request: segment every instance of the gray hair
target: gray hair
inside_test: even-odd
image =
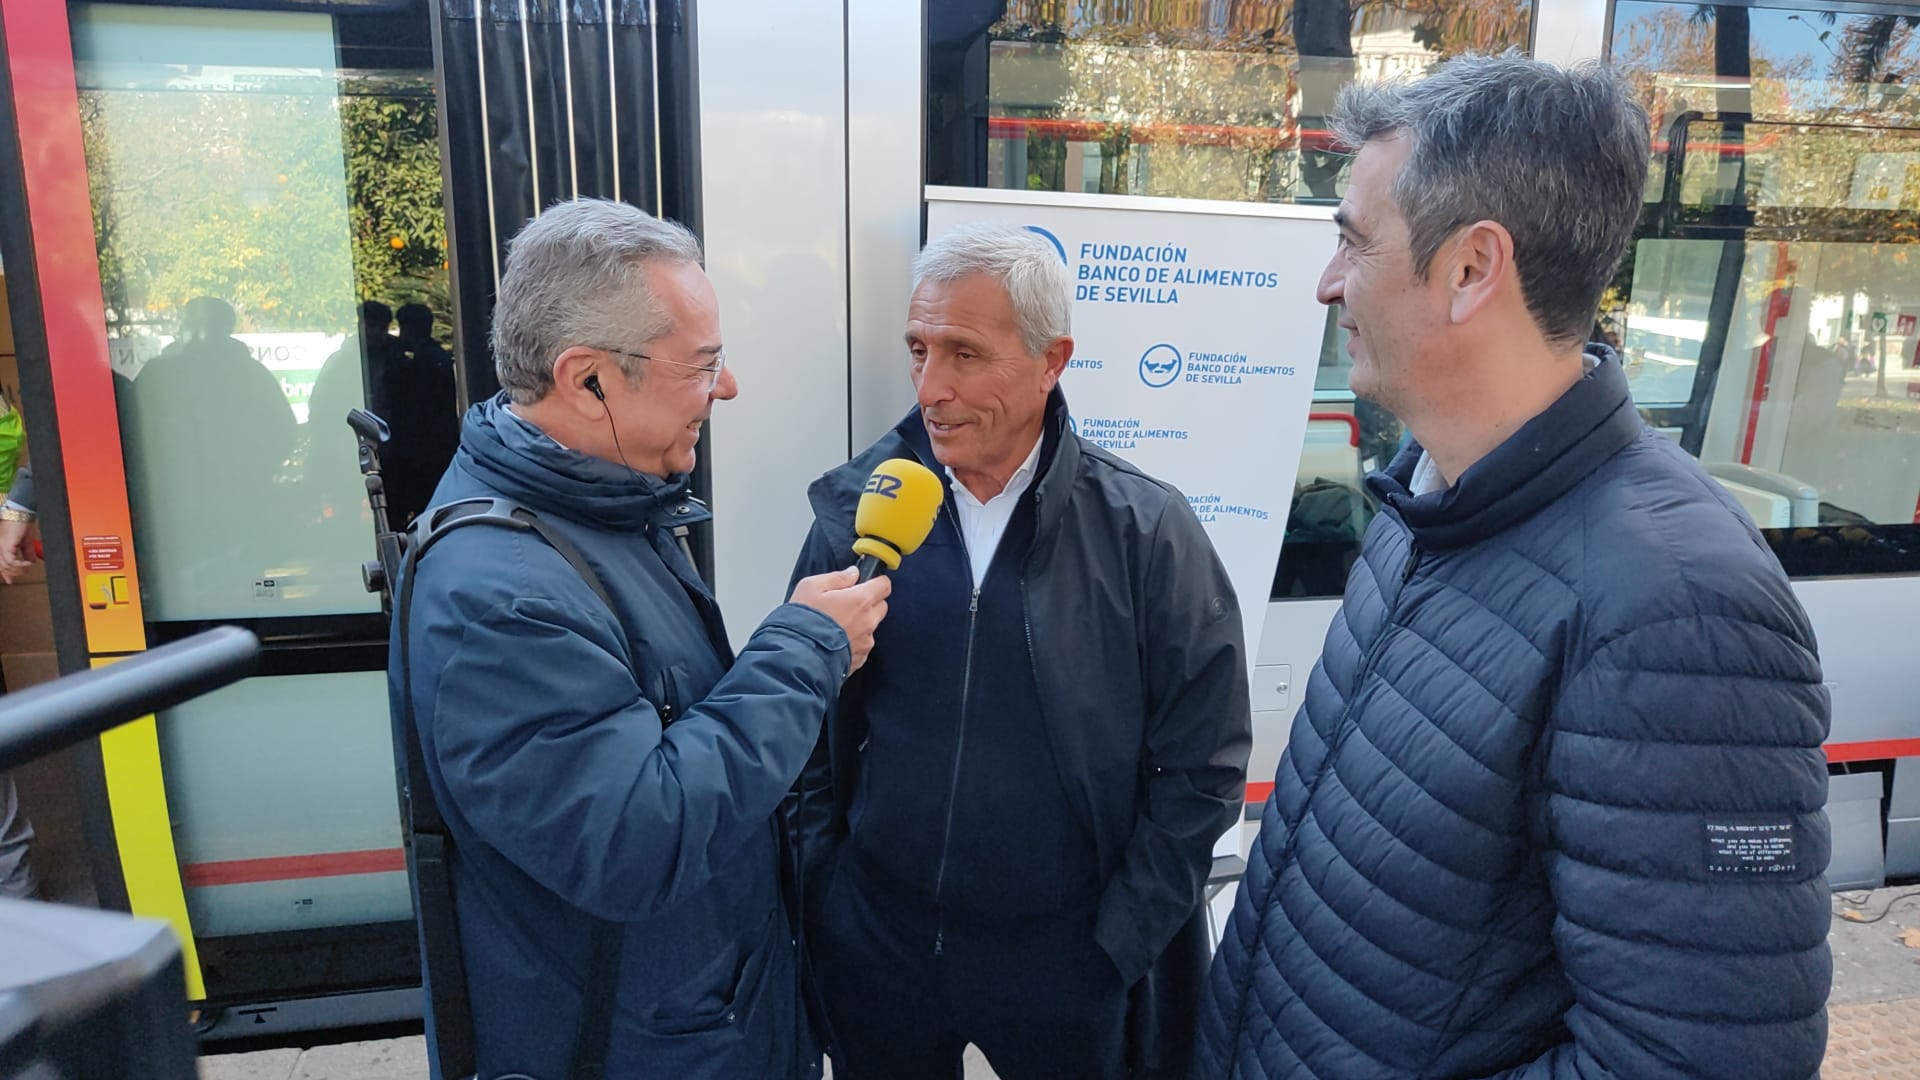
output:
[[[1513,236],[1515,266],[1530,313],[1549,341],[1566,345],[1586,338],[1606,286],[1627,249],[1639,213],[1649,169],[1650,121],[1623,77],[1603,64],[1589,62],[1567,69],[1511,54],[1499,57],[1466,55],[1450,60],[1423,79],[1344,87],[1331,122],[1338,140],[1357,150],[1369,141],[1404,135],[1411,141],[1410,153],[1391,190],[1408,227],[1414,273],[1424,282],[1439,247],[1464,226],[1483,219],[1498,222]]]
[[[552,389],[554,360],[567,348],[581,345],[638,352],[649,342],[671,332],[671,320],[646,287],[647,262],[700,263],[702,254],[698,239],[681,224],[654,217],[629,204],[582,197],[556,204],[526,224],[511,240],[492,318],[491,341],[498,380],[517,405],[537,402]],[[637,376],[637,360],[614,356],[630,381]]]
[[[990,276],[1006,290],[1012,304],[1023,345],[1036,358],[1053,341],[1071,334],[1072,283],[1063,257],[1051,243],[1035,232],[1003,225],[977,223],[957,226],[929,242],[914,263],[914,288],[925,281],[952,282],[978,273]]]

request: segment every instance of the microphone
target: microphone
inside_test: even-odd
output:
[[[903,556],[916,551],[929,534],[944,497],[943,485],[933,472],[914,460],[895,458],[881,462],[870,475],[859,500],[855,520],[857,539],[851,547],[859,559],[859,581],[864,583],[881,569],[892,570],[898,567]]]

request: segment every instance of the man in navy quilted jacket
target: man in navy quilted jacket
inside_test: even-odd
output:
[[[1358,155],[1337,217],[1341,240],[1318,289],[1350,336],[1353,390],[1399,415],[1416,440],[1368,484],[1381,502],[1294,725],[1201,1010],[1195,1077],[1807,1078],[1819,1072],[1829,983],[1825,740],[1830,710],[1809,622],[1755,526],[1691,457],[1638,418],[1617,355],[1584,340],[1638,215],[1649,155],[1648,118],[1615,74],[1509,58],[1462,57],[1419,82],[1348,88],[1336,128]]]

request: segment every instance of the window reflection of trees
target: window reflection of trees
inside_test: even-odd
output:
[[[1674,119],[1691,110],[1719,120],[1710,138],[1691,137],[1687,148],[1685,204],[1737,201],[1753,207],[1840,206],[1860,201],[1851,181],[1878,154],[1910,154],[1920,147],[1920,98],[1909,89],[1920,74],[1919,15],[1764,11],[1758,31],[1753,10],[1729,5],[1620,4],[1612,55],[1639,87],[1655,126],[1656,152],[1650,198],[1663,181],[1665,141]],[[1902,179],[1895,207],[1882,195],[1861,209],[1920,209],[1920,172]]]
[[[176,64],[140,66],[81,60],[79,100],[103,297],[140,558],[153,571],[141,581],[150,617],[169,619],[245,610],[267,598],[273,611],[351,611],[366,607],[354,558],[340,557],[364,540],[364,495],[344,414],[403,381],[382,370],[356,330],[356,305],[364,299],[450,311],[435,98],[424,74]],[[451,371],[440,362],[429,404],[407,419],[408,432],[456,415]],[[392,487],[430,485],[431,477],[392,477]]]
[[[1608,295],[1608,317],[1626,325],[1627,366],[1643,403],[1673,402],[1669,422],[1686,425],[1681,442],[1710,460],[1735,459],[1784,472],[1820,490],[1822,524],[1907,521],[1913,504],[1912,471],[1920,456],[1920,382],[1914,378],[1916,336],[1900,317],[1920,308],[1920,98],[1911,89],[1920,72],[1920,16],[1892,10],[1793,10],[1625,0],[1616,6],[1611,58],[1628,72],[1649,109],[1655,144],[1641,238]],[[1711,412],[1716,431],[1748,435],[1743,449],[1701,434]],[[1782,447],[1756,449],[1753,433],[1763,427],[1785,439]],[[1877,533],[1847,543],[1862,550],[1883,541]],[[1775,540],[1784,560],[1793,557],[1791,536]],[[1652,385],[1673,364],[1664,394]]]
[[[194,91],[188,87],[81,89],[82,133],[89,159],[93,216],[110,333],[117,338],[168,325],[188,300],[204,294],[226,295],[239,311],[243,328],[259,331],[330,330],[350,326],[356,299],[425,303],[441,312],[449,308],[435,103],[426,78],[343,74],[264,92]],[[332,228],[341,198],[343,150],[349,233]],[[351,248],[352,281],[333,275],[345,245]]]
[[[1774,240],[1852,241],[1862,246],[1830,255],[1827,266],[1837,271],[1864,260],[1878,272],[1856,274],[1871,302],[1889,299],[1886,289],[1905,285],[1908,245],[1920,236],[1920,98],[1910,88],[1920,73],[1920,16],[1826,11],[1756,12],[1741,6],[1627,2],[1618,5],[1612,59],[1629,73],[1649,109],[1655,143],[1647,198],[1654,203],[1664,196],[1671,140],[1684,138],[1675,206],[1662,208],[1662,228],[1693,222],[1752,229]],[[1621,307],[1629,262],[1612,297],[1612,306]],[[1690,113],[1701,114],[1683,126],[1675,124]],[[1847,296],[1846,313],[1853,315],[1854,298]]]
[[[1533,7],[1525,0],[1237,0],[1159,4],[1014,0],[990,31],[993,182],[1028,188],[1266,201],[1337,200],[1337,176],[1346,159],[1331,148],[1323,122],[1339,84],[1417,73],[1451,55],[1526,46]]]

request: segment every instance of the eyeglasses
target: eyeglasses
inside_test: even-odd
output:
[[[726,356],[724,351],[716,353],[711,364],[693,364],[605,347],[593,347],[603,351],[634,359],[652,361],[703,373],[707,376],[704,388],[705,392],[712,393],[726,365]]]

